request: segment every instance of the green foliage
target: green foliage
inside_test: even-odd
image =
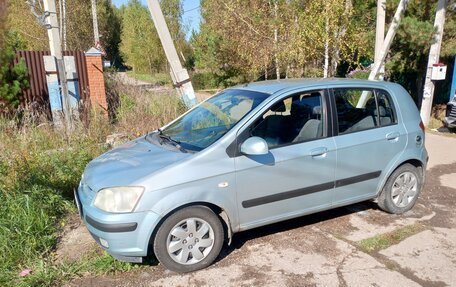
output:
[[[122,20],[119,12],[117,8],[113,5],[111,0],[97,0],[97,10],[99,22],[99,26],[101,38],[100,39],[102,46],[106,52],[106,58],[112,61],[114,67],[119,67],[124,63],[120,54],[121,33],[122,25]]]
[[[168,70],[167,65],[167,61],[161,43],[147,7],[143,6],[139,0],[130,0],[127,5],[122,7],[121,11],[123,26],[121,35],[122,41],[120,48],[123,57],[127,66],[131,67],[136,74],[153,74],[159,72],[164,72]],[[181,28],[181,14],[182,8],[179,1],[175,0],[162,0],[160,3],[168,26],[175,45],[179,51],[182,51],[188,54],[188,45],[185,41],[184,34]]]
[[[65,21],[66,25],[66,42],[67,50],[87,51],[91,47],[95,46],[94,40],[91,7],[91,0],[66,0],[66,17]],[[24,44],[23,50],[49,50],[48,39],[46,29],[39,24],[30,10],[30,6],[24,1],[10,1],[7,18],[7,22],[11,31],[17,32],[18,37]],[[97,0],[97,6],[99,30],[101,37],[101,43],[107,53],[107,58],[113,61],[116,66],[121,66],[121,61],[119,51],[121,24],[121,20],[118,14],[118,9],[112,4],[110,0]],[[56,7],[59,20],[62,15],[60,8],[60,4],[61,0],[56,0]],[[39,14],[44,12],[40,9],[41,5],[37,5]]]
[[[434,19],[437,6],[437,1],[416,0],[409,3],[404,17],[401,22],[387,59],[386,66],[386,78],[391,81],[399,83],[405,87],[410,93],[416,102],[420,102],[423,91],[425,77],[428,61],[428,57],[430,45],[435,41]],[[452,61],[451,52],[456,53],[454,42],[456,33],[456,26],[453,17],[454,11],[447,10],[446,21],[440,61],[445,62]],[[448,92],[441,89],[443,82],[437,82],[437,89],[441,91],[435,94],[435,103],[446,102],[448,98]],[[393,14],[397,6],[397,1],[387,2],[387,16]]]
[[[69,138],[46,128],[30,128],[17,132],[5,121],[0,124],[0,203],[0,217],[2,222],[0,230],[0,285],[5,285],[17,275],[21,268],[29,267],[35,264],[36,260],[47,256],[56,243],[56,232],[61,218],[67,213],[74,210],[72,202],[72,191],[77,185],[83,170],[88,161],[103,150],[97,143],[96,138],[92,138],[76,133],[74,137]]]
[[[161,70],[164,64],[164,54],[157,34],[148,10],[137,0],[130,0],[127,5],[123,10],[122,16],[123,22],[122,37],[122,41],[120,49],[126,64],[132,67],[135,73],[152,73]]]
[[[343,1],[286,1],[282,0],[268,1],[247,1],[231,0],[227,1],[202,1],[203,20],[200,33],[192,37],[192,44],[195,48],[195,65],[198,72],[212,72],[228,82],[237,82],[286,77],[323,76],[324,55],[326,51],[330,61],[329,69],[330,75],[335,75],[340,61],[344,61],[358,65],[360,57],[369,53],[369,37],[365,37],[366,31],[372,31],[357,21],[366,17],[353,4],[351,0]],[[365,6],[365,1],[357,1]]]
[[[153,85],[162,86],[171,84],[171,79],[169,74],[164,73],[146,74],[142,74],[134,73],[133,71],[129,71],[128,73],[127,71],[128,77],[129,76],[135,79],[149,83]]]
[[[12,64],[15,57],[16,49],[20,47],[20,43],[17,39],[15,33],[7,33],[5,46],[0,53],[0,111],[15,108],[19,105],[19,98],[22,93],[22,90],[28,87],[28,78],[26,66],[24,60],[20,60],[17,64]]]
[[[193,86],[195,90],[199,90],[210,89],[218,88],[220,85],[220,79],[216,74],[208,72],[204,72],[206,73],[194,73],[191,77]]]
[[[449,9],[447,10],[443,41],[442,45],[441,56],[447,58],[451,59],[452,58],[456,55],[456,9]],[[451,1],[454,3],[448,5],[456,5],[455,1]]]

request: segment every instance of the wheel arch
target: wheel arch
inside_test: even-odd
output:
[[[392,174],[400,167],[405,164],[410,164],[416,167],[420,172],[423,177],[423,185],[424,183],[424,171],[425,163],[423,163],[421,159],[415,158],[409,158],[409,159],[401,161],[397,164],[391,169],[388,172],[384,177],[379,188],[375,197],[376,198],[380,195],[385,185]]]
[[[159,228],[163,223],[169,217],[176,212],[185,208],[193,206],[201,206],[209,208],[213,212],[218,216],[221,222],[225,232],[225,240],[230,246],[231,242],[233,233],[230,219],[227,212],[221,207],[213,203],[202,201],[197,201],[189,203],[183,204],[169,211],[163,216],[155,227],[149,239],[148,251],[148,255],[151,255],[153,252],[153,248],[152,244],[154,240]]]

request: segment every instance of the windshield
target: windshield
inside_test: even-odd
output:
[[[199,151],[207,147],[216,141],[224,135],[246,115],[266,99],[270,95],[263,93],[243,90],[229,89],[222,92],[202,103],[185,115],[161,131],[165,135],[178,142],[183,148],[195,151]]]

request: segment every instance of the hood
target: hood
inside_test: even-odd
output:
[[[84,183],[88,185],[92,190],[97,191],[103,188],[117,186],[124,186],[129,185],[158,170],[166,167],[176,162],[192,156],[192,154],[167,149],[163,147],[151,143],[142,138],[129,142],[106,153],[91,161],[87,166],[84,173]]]

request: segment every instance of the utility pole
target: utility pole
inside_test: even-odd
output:
[[[428,126],[430,120],[430,116],[431,112],[435,85],[431,78],[433,65],[439,63],[440,52],[442,43],[444,28],[445,20],[446,4],[446,0],[439,0],[434,23],[434,27],[437,33],[434,36],[436,41],[431,46],[429,53],[428,62],[423,95],[422,103],[420,112],[422,120],[425,126]]]
[[[391,46],[393,40],[395,36],[400,23],[404,12],[406,9],[407,5],[410,0],[401,0],[394,15],[392,23],[391,23],[386,36],[379,52],[378,58],[379,60],[375,62],[371,72],[369,76],[369,80],[374,80],[380,72],[381,68],[384,64],[387,54]]]
[[[93,21],[94,39],[96,47],[100,44],[100,39],[98,26],[97,9],[96,0],[91,0],[92,10]]]
[[[380,62],[381,60],[381,49],[384,41],[385,33],[385,26],[386,4],[386,0],[377,0],[377,10],[376,27],[376,31],[375,54],[375,58],[374,63],[376,62]],[[382,81],[383,80],[384,70],[384,64],[382,64],[379,73],[379,77]]]
[[[197,102],[191,81],[187,70],[183,68],[180,61],[169,31],[161,9],[158,0],[147,0],[151,15],[159,36],[171,69],[171,75],[174,85],[178,90],[183,99],[186,106],[190,108],[194,106]]]
[[[55,57],[57,65],[58,76],[60,81],[60,85],[62,97],[62,107],[66,125],[67,129],[71,129],[72,125],[72,117],[70,107],[68,88],[64,60],[62,52],[61,41],[60,39],[58,22],[56,10],[55,0],[43,0],[45,13],[45,26],[47,29],[50,47],[51,55]]]

